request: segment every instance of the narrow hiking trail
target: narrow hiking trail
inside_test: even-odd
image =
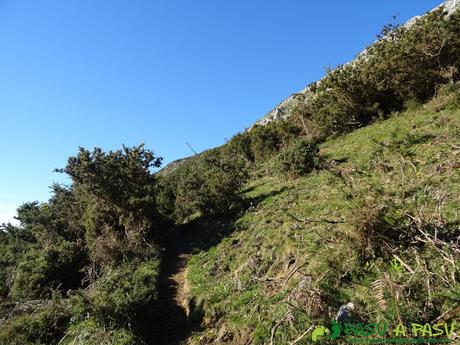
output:
[[[160,280],[159,299],[163,306],[162,311],[163,311],[160,337],[155,344],[174,345],[186,344],[192,328],[189,321],[189,315],[186,286],[187,286],[186,271],[187,262],[190,257],[190,249],[186,239],[181,231],[176,231],[175,235],[168,241],[163,259]]]
[[[186,276],[187,274],[186,269],[186,265],[189,258],[189,254],[181,253],[176,253],[179,254],[175,257],[176,265],[176,272],[172,274],[169,278],[170,286],[174,287],[174,293],[172,297],[175,302],[177,306],[181,306],[185,311],[188,317],[187,292],[186,287],[187,283]]]

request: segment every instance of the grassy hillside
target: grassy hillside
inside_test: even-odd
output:
[[[17,209],[18,226],[0,223],[0,344],[72,344],[177,345],[184,341],[199,344],[309,344],[313,326],[328,326],[341,306],[353,302],[352,322],[402,324],[449,323],[460,315],[459,233],[460,172],[460,11],[448,15],[440,8],[403,27],[385,26],[379,40],[354,62],[329,71],[320,82],[313,83],[288,118],[239,133],[223,145],[175,163],[154,174],[163,160],[142,145],[113,151],[79,149],[59,171],[70,177],[70,185],[54,185],[48,202],[27,202]]]
[[[388,119],[325,142],[319,147],[324,166],[302,178],[290,181],[276,173],[276,157],[256,171],[245,188],[245,196],[253,201],[253,205],[230,226],[233,233],[208,250],[197,252],[189,262],[188,271],[190,298],[204,310],[204,330],[193,338],[197,344],[210,343],[258,344],[267,343],[286,344],[298,337],[313,324],[328,325],[341,305],[351,301],[355,304],[354,318],[361,321],[417,322],[421,324],[432,321],[442,315],[452,318],[449,312],[460,306],[460,249],[458,242],[460,219],[460,108],[450,97],[440,97],[425,105],[396,114]]]

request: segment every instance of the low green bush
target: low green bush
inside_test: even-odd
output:
[[[281,153],[278,159],[278,164],[281,172],[292,178],[295,178],[306,175],[316,168],[320,167],[320,160],[318,152],[319,151],[317,143],[306,139],[301,139],[283,151]]]
[[[58,298],[53,298],[52,300],[34,301],[39,302],[37,305],[29,304],[22,305],[23,311],[18,315],[3,322],[0,331],[0,344],[5,345],[53,345],[58,344],[59,340],[63,337],[66,329],[71,317],[66,301]]]
[[[85,309],[82,305],[86,304],[87,311],[91,315],[98,321],[108,325],[116,325],[122,327],[126,327],[131,324],[135,324],[144,323],[152,320],[158,311],[154,308],[158,300],[158,286],[159,260],[151,260],[138,265],[132,264],[126,264],[116,269],[110,269],[99,279],[92,285],[85,297],[85,299],[79,307],[79,311],[83,316]]]
[[[240,191],[248,176],[248,168],[244,160],[236,158],[225,151],[216,149],[205,152],[184,167],[176,173],[176,177],[169,177],[171,183],[176,183],[175,188],[175,214],[178,219],[184,219],[197,213],[212,216],[231,214],[240,207],[241,201]]]
[[[81,269],[83,267],[84,257],[82,250],[78,244],[65,241],[43,249],[31,249],[20,259],[15,270],[13,282],[11,289],[11,297],[16,300],[22,300],[49,297],[53,289],[58,289],[64,292],[70,289],[74,289],[80,287],[83,276]]]

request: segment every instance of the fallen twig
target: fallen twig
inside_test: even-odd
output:
[[[303,267],[308,264],[309,261],[307,261],[305,262],[296,268],[292,270],[290,274],[288,275],[283,284],[282,288],[284,289],[287,283],[292,276]]]
[[[393,254],[393,257],[401,263],[410,273],[414,274],[415,272],[410,266],[403,261],[400,257],[395,254]]]
[[[338,220],[321,219],[317,219],[305,218],[302,220],[290,213],[287,213],[288,217],[289,216],[296,221],[300,223],[325,223],[334,224],[347,223],[346,221]]]
[[[442,314],[434,320],[431,322],[436,323],[437,323],[440,321],[446,321],[452,317],[460,313],[460,307],[455,307],[457,308],[452,307],[452,308]]]
[[[296,339],[294,341],[290,342],[290,345],[292,345],[296,344],[306,336],[304,335],[306,335],[312,330],[314,326],[309,327],[302,335],[301,335]]]
[[[288,314],[287,314],[282,318],[284,319],[279,320],[271,330],[271,334],[270,343],[272,345],[274,345],[274,337],[276,333],[276,331],[281,324],[287,320]]]

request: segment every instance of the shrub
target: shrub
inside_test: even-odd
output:
[[[171,221],[175,220],[175,205],[177,190],[178,180],[176,171],[170,174],[165,176],[161,176],[159,179],[158,188],[158,192],[156,198],[156,202],[158,210],[162,217]]]
[[[157,188],[157,177],[151,172],[152,168],[161,166],[161,158],[155,157],[153,153],[141,146],[130,148],[125,147],[121,150],[104,152],[99,148],[95,148],[92,152],[82,148],[76,156],[69,158],[67,166],[57,171],[67,173],[71,177],[74,189],[82,209],[82,220],[85,230],[85,240],[88,246],[91,258],[97,265],[116,265],[125,260],[138,259],[143,260],[156,254],[155,246],[146,244],[161,234],[161,218],[158,212],[156,202]]]
[[[80,247],[74,243],[64,241],[60,243],[44,249],[30,249],[20,260],[15,271],[14,278],[11,290],[11,296],[16,300],[21,300],[33,298],[41,298],[50,296],[52,289],[57,289],[64,291],[80,287],[83,275],[80,271],[84,263],[84,256]]]
[[[0,331],[0,343],[4,345],[52,345],[57,344],[64,334],[71,317],[67,304],[64,300],[55,298],[50,301],[43,301],[43,304],[34,307],[25,305],[23,306],[24,312],[17,316],[3,322]]]
[[[265,125],[255,125],[248,133],[250,140],[250,149],[256,162],[262,162],[274,156],[281,148],[286,147],[289,143],[300,135],[301,128],[292,121],[282,120],[271,122]]]
[[[247,164],[252,164],[255,160],[253,151],[251,149],[251,138],[250,133],[246,132],[242,132],[237,134],[230,139],[226,144],[221,147],[224,155],[230,156],[234,159],[239,159],[243,160]]]
[[[253,154],[255,161],[258,162],[263,161],[273,156],[279,149],[281,144],[281,140],[277,132],[273,123],[264,126],[260,125],[256,125],[250,130],[251,146],[251,150]]]
[[[248,176],[248,172],[243,161],[234,158],[229,155],[225,155],[219,150],[212,150],[204,153],[192,163],[182,170],[178,178],[176,197],[176,213],[179,219],[183,219],[193,214],[198,212],[204,215],[224,215],[233,213],[238,207],[241,201],[241,197],[239,193]]]
[[[138,265],[130,264],[126,264],[116,269],[110,269],[99,279],[92,285],[85,298],[86,303],[86,307],[95,320],[106,325],[116,325],[122,327],[128,327],[130,324],[139,326],[151,321],[158,311],[155,306],[158,300],[158,286],[159,260],[151,260]],[[78,307],[81,313],[85,310],[84,303]]]
[[[0,226],[0,297],[6,299],[9,297],[12,280],[14,276],[14,269],[17,265],[21,257],[34,246],[30,241],[33,237],[23,229],[15,227],[10,224],[8,225]]]
[[[309,173],[320,165],[320,160],[318,154],[318,145],[316,142],[312,142],[306,139],[301,139],[280,153],[279,162],[280,170],[291,178],[296,178],[300,176],[303,176]]]
[[[379,203],[377,199],[372,197],[367,197],[362,200],[357,201],[358,206],[354,211],[354,233],[352,236],[354,242],[360,253],[363,263],[370,257],[378,257],[382,255],[382,244],[386,237],[391,236],[390,226],[386,219],[387,207],[386,207]]]
[[[455,109],[460,107],[460,81],[455,83],[451,83],[443,86],[437,91],[436,97],[432,101],[425,105],[426,108],[433,111],[438,112],[445,109]]]
[[[29,241],[37,242],[43,246],[50,245],[61,240],[72,241],[83,239],[84,229],[81,221],[82,217],[82,206],[79,202],[78,197],[72,187],[64,187],[56,184],[52,186],[52,196],[49,201],[45,203],[31,202],[25,203],[18,208],[17,213],[17,217],[21,224],[21,228],[15,232],[29,236]]]

